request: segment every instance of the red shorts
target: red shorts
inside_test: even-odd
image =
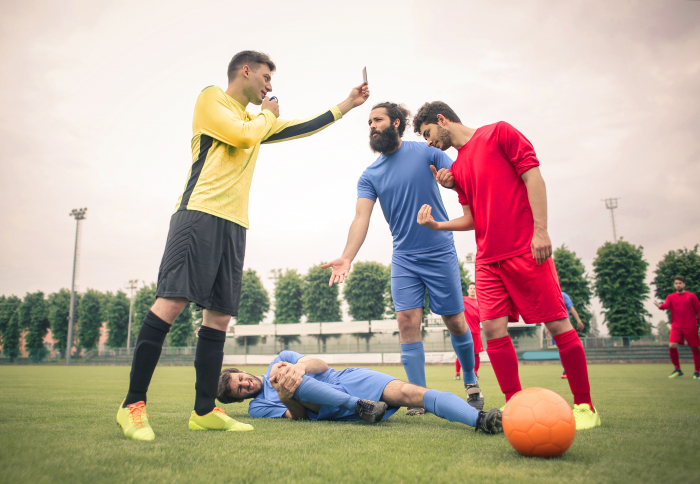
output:
[[[672,327],[671,330],[669,340],[670,343],[677,343],[683,345],[687,343],[689,347],[700,347],[700,337],[697,328],[676,328]]]
[[[568,317],[553,259],[551,257],[539,266],[530,253],[522,255],[490,264],[476,265],[475,272],[477,298],[482,321],[508,316],[510,322],[517,322],[519,313],[527,324],[543,323],[564,319]]]
[[[474,354],[478,354],[484,351],[481,335],[481,333],[471,332],[472,335],[474,347]]]

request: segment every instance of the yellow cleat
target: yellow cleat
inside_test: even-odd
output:
[[[239,422],[227,415],[225,411],[215,406],[213,411],[201,417],[193,410],[190,417],[189,424],[189,429],[194,430],[219,430],[233,432],[242,432],[255,430],[252,425]]]
[[[141,401],[126,406],[126,408],[120,407],[117,414],[117,422],[123,431],[126,438],[143,441],[152,441],[156,438],[148,420],[148,415],[146,411],[145,402]]]
[[[576,431],[581,430],[590,429],[601,425],[601,421],[598,411],[593,412],[588,404],[581,404],[579,405],[574,405],[573,412],[576,424]]]

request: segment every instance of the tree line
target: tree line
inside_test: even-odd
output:
[[[0,340],[4,356],[13,359],[20,355],[20,340],[24,332],[25,348],[32,359],[36,361],[43,361],[49,351],[44,344],[44,340],[50,328],[54,343],[53,348],[64,354],[67,345],[70,304],[70,290],[63,288],[47,296],[41,291],[27,293],[23,300],[16,296],[0,296]],[[126,347],[130,301],[128,295],[120,289],[115,293],[89,289],[83,293],[76,293],[74,304],[74,345],[79,352],[95,349],[99,342],[102,325],[106,322],[107,334],[106,345],[115,348]],[[186,346],[193,340],[195,327],[194,305],[190,304],[176,320],[169,334],[169,345],[174,346]],[[133,348],[143,318],[155,301],[156,285],[152,283],[139,289],[134,297],[131,344]]]
[[[554,250],[553,255],[562,289],[571,297],[585,326],[585,333],[590,332],[592,316],[590,304],[594,295],[601,300],[606,325],[611,336],[639,336],[651,334],[650,313],[644,309],[644,301],[649,298],[649,288],[645,282],[648,263],[644,258],[643,248],[621,239],[615,243],[608,242],[599,248],[593,263],[593,274],[587,274],[580,258],[564,245]],[[25,332],[25,346],[31,358],[42,361],[48,351],[42,342],[51,328],[55,348],[64,351],[67,343],[70,290],[62,289],[47,296],[42,292],[27,293],[23,300],[16,296],[0,296],[0,343],[5,357],[15,358],[19,356],[21,335]],[[323,269],[320,264],[311,267],[304,276],[295,269],[274,270],[274,324],[298,324],[305,315],[308,322],[333,322],[342,320],[339,285],[327,286],[331,269]],[[107,322],[108,338],[106,344],[111,347],[126,347],[130,299],[124,291],[105,292],[89,289],[85,293],[76,294],[74,344],[79,351],[97,348],[103,322]],[[345,283],[342,296],[347,303],[350,316],[358,321],[392,318],[395,312],[390,289],[391,266],[371,261],[355,263]],[[686,290],[696,293],[700,292],[700,257],[697,244],[693,249],[684,248],[667,252],[657,266],[652,283],[655,287],[654,296],[663,300],[673,291],[673,277],[680,274],[686,278]],[[242,292],[237,324],[260,324],[271,308],[270,296],[256,270],[246,269],[242,276]],[[169,345],[185,346],[193,341],[196,327],[194,304],[190,304],[176,320],[169,334]],[[155,300],[156,284],[142,286],[135,294],[132,323],[132,347],[143,319]],[[466,296],[470,275],[460,261],[462,293]],[[429,297],[426,291],[424,314],[428,314]],[[666,322],[658,324],[659,332],[667,332]],[[284,336],[284,344],[297,337]],[[248,337],[252,345],[256,338]]]

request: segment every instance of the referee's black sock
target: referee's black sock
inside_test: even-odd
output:
[[[149,310],[142,323],[134,350],[130,379],[129,389],[123,406],[147,400],[146,396],[151,379],[161,354],[163,344],[171,326]]]
[[[195,387],[196,393],[194,409],[199,416],[205,415],[211,412],[215,407],[215,401],[217,394],[219,376],[221,371],[224,353],[223,351],[226,339],[226,333],[209,327],[201,326],[199,330],[194,364],[196,372],[196,382]]]

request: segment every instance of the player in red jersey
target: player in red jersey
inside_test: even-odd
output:
[[[480,316],[479,307],[476,298],[475,282],[468,283],[468,296],[463,296],[465,309],[464,314],[470,330],[474,344],[474,359],[475,357],[474,371],[477,376],[480,365],[480,354],[483,350],[483,344],[481,338]],[[456,371],[455,380],[459,380],[461,367],[460,361],[457,357],[455,363]]]
[[[508,123],[500,122],[475,129],[464,126],[451,108],[441,101],[423,105],[414,118],[414,130],[427,140],[429,144],[443,150],[454,147],[458,150],[458,156],[451,169],[431,170],[439,183],[457,191],[464,215],[447,222],[436,222],[431,215],[431,207],[425,204],[418,212],[418,223],[434,230],[474,230],[477,246],[475,277],[483,330],[487,340],[487,353],[502,390],[508,400],[521,389],[516,352],[507,331],[507,321],[517,321],[520,313],[527,324],[544,323],[555,340],[574,398],[574,412],[577,430],[592,428],[601,424],[591,400],[586,358],[582,344],[569,320],[552,257],[552,246],[547,229],[546,189],[533,146],[525,137]]]
[[[662,305],[657,301],[653,302],[659,309],[671,311],[671,331],[669,339],[669,347],[670,357],[675,368],[669,378],[675,378],[683,375],[680,366],[678,344],[685,344],[686,340],[692,351],[695,371],[692,379],[700,379],[700,337],[698,333],[698,318],[700,314],[700,303],[696,295],[685,290],[685,280],[683,276],[676,276],[673,281],[676,292],[669,295]]]

